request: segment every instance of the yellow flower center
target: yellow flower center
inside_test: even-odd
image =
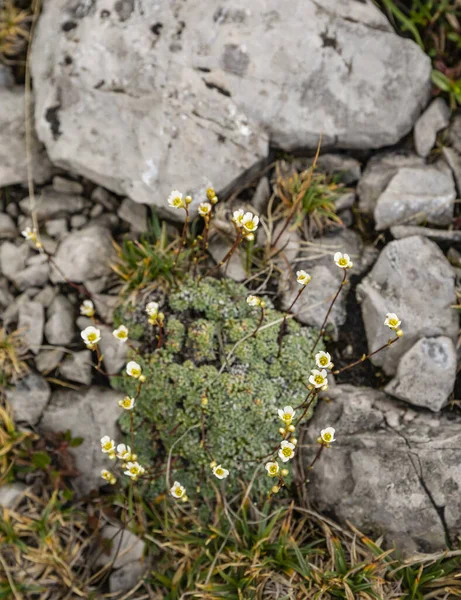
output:
[[[181,496],[182,494],[181,486],[180,488],[179,486],[174,489],[174,492],[176,496]]]
[[[331,441],[332,437],[331,433],[327,433],[329,432],[325,433],[324,433],[323,437],[324,441],[329,442]]]
[[[221,476],[224,474],[224,470],[221,468],[217,468],[215,471],[216,475]]]
[[[283,417],[283,421],[288,424],[290,424],[292,420],[292,415],[288,413],[284,413]]]
[[[104,442],[103,448],[104,450],[109,451],[112,447],[112,443],[113,442],[109,441],[105,443]]]
[[[182,199],[179,197],[175,197],[173,200],[173,205],[177,207],[181,206],[182,202]]]
[[[273,475],[277,474],[278,470],[278,467],[276,465],[272,465],[269,470],[272,475]]]
[[[141,374],[141,370],[137,368],[132,368],[131,371],[132,376],[137,377]]]
[[[338,264],[341,266],[346,266],[348,263],[347,259],[343,257],[339,259]]]
[[[123,407],[125,408],[129,408],[131,405],[131,400],[129,398],[125,398],[122,403]]]
[[[123,339],[127,338],[127,333],[124,331],[120,331],[117,333],[117,337],[121,339]]]
[[[327,364],[328,364],[328,358],[325,356],[321,356],[319,360],[320,364],[323,366]]]
[[[291,448],[287,447],[284,447],[282,450],[282,454],[286,457],[290,457],[292,455],[292,451]]]
[[[250,221],[245,222],[245,228],[250,231],[254,230],[255,229],[255,225],[253,221],[252,220]]]
[[[324,383],[324,379],[322,375],[316,375],[314,379],[315,383],[320,385]]]
[[[394,318],[390,318],[392,319],[389,319],[389,325],[393,326],[391,327],[396,327],[398,324],[398,320]]]
[[[97,334],[93,332],[94,333],[89,333],[87,337],[89,342],[95,342],[97,338]]]

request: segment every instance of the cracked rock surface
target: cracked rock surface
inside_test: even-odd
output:
[[[340,0],[294,0],[286,11],[277,0],[236,0],[230,5],[199,0],[173,4],[167,0],[152,3],[96,1],[76,4],[74,0],[48,0],[44,5],[34,41],[31,64],[36,96],[36,129],[53,162],[136,201],[161,206],[172,185],[193,193],[206,176],[221,190],[259,159],[267,157],[269,142],[285,150],[301,147],[315,147],[322,131],[324,147],[377,148],[394,144],[411,129],[430,95],[430,61],[414,42],[396,35],[384,15],[370,1],[345,3]],[[178,220],[184,213],[169,212]]]
[[[344,523],[347,519],[364,532],[382,533],[388,545],[395,543],[405,553],[438,551],[445,548],[447,537],[453,538],[461,532],[461,421],[459,416],[418,411],[390,398],[383,393],[372,389],[343,385],[329,391],[330,402],[322,401],[317,408],[313,419],[308,427],[303,460],[306,466],[312,459],[318,433],[326,424],[337,429],[337,441],[322,456],[311,473],[307,489],[309,497],[321,510],[331,512]]]

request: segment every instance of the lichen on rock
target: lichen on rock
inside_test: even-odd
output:
[[[155,350],[143,306],[123,316],[127,325],[127,317],[135,322],[145,319],[146,342],[135,358],[140,363],[147,378],[137,402],[134,415],[134,446],[140,463],[162,473],[152,490],[159,492],[165,489],[164,467],[172,448],[171,476],[187,487],[190,496],[199,487],[205,496],[215,481],[209,468],[210,456],[203,447],[202,420],[205,433],[205,444],[214,459],[231,471],[226,485],[231,491],[239,488],[239,480],[248,482],[257,466],[263,463],[263,458],[274,450],[280,440],[277,409],[285,405],[298,406],[305,397],[309,372],[314,366],[311,352],[315,331],[289,318],[279,358],[277,339],[283,314],[275,310],[268,298],[264,324],[255,337],[251,336],[258,324],[261,311],[247,304],[248,289],[232,281],[207,278],[198,283],[189,278],[169,295],[161,309],[165,314],[165,341],[161,349]],[[135,395],[136,383],[128,377],[114,379],[114,383],[130,395]],[[272,481],[266,477],[257,477],[256,489],[267,491]],[[124,413],[119,421],[129,440],[130,416]]]

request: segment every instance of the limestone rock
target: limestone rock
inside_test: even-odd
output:
[[[388,546],[395,544],[400,551],[411,554],[417,551],[430,552],[446,549],[445,533],[454,539],[461,531],[461,498],[459,491],[461,484],[461,421],[459,416],[442,414],[436,415],[428,411],[416,411],[407,405],[391,399],[381,392],[367,388],[356,388],[344,385],[329,391],[331,402],[321,402],[317,407],[312,420],[309,424],[303,453],[306,466],[312,461],[319,431],[327,425],[335,428],[337,441],[322,455],[309,476],[307,492],[320,511],[334,514],[342,523],[348,520],[366,534],[383,535]]]
[[[74,309],[72,304],[64,295],[58,295],[53,301],[48,309],[48,319],[45,326],[45,336],[50,344],[61,345],[69,344],[72,340],[75,332],[74,319]]]
[[[84,350],[82,351],[73,353],[68,356],[61,365],[59,370],[61,375],[68,380],[88,385],[92,382],[92,354],[90,350]]]
[[[25,107],[24,88],[18,86],[11,89],[0,86],[0,187],[27,182],[27,163],[25,117]],[[33,130],[31,143],[32,171],[34,180],[39,183],[43,183],[51,174],[51,164],[42,145],[38,141]]]
[[[17,234],[16,226],[12,218],[8,214],[0,212],[0,239],[14,238]]]
[[[33,426],[37,424],[51,396],[51,390],[47,381],[41,375],[31,372],[17,382],[16,386],[6,392],[7,400],[13,411],[13,416],[16,422],[25,422]]]
[[[53,219],[73,214],[82,212],[85,208],[89,206],[89,202],[79,195],[73,194],[65,194],[48,187],[43,189],[39,197],[35,198],[35,214],[39,220],[46,219]],[[27,215],[31,215],[31,204],[28,196],[20,201],[21,210]]]
[[[63,432],[70,429],[73,437],[84,437],[84,444],[74,449],[69,449],[75,460],[76,467],[81,474],[74,481],[77,489],[81,494],[85,494],[104,485],[105,481],[101,478],[100,473],[103,468],[110,468],[110,462],[100,450],[100,438],[107,434],[113,439],[117,439],[119,435],[116,423],[120,412],[115,410],[120,393],[101,387],[91,387],[83,391],[63,390],[54,391],[40,423],[40,431]]]
[[[144,542],[130,531],[122,526],[106,525],[101,533],[103,539],[111,541],[110,546],[109,553],[102,553],[96,562],[97,566],[105,566],[106,564],[113,563],[112,567],[117,569],[133,563],[139,563],[143,556],[145,546]]]
[[[439,243],[461,243],[461,230],[453,230],[437,229],[420,226],[406,225],[396,225],[390,228],[392,236],[396,239],[401,239],[403,238],[417,235],[425,237]]]
[[[424,160],[418,156],[407,152],[400,151],[398,152],[384,152],[376,155],[370,159],[358,184],[357,191],[359,198],[359,208],[362,212],[372,215],[379,197],[384,191],[391,180],[398,172],[402,168],[406,168],[423,167],[425,164]]]
[[[0,272],[4,274],[9,280],[14,282],[16,275],[25,268],[27,259],[30,253],[30,249],[27,243],[22,243],[21,245],[17,246],[11,242],[4,242],[0,247]]]
[[[282,306],[285,311],[289,308],[299,290],[295,275],[297,270],[305,270],[311,275],[312,279],[291,310],[301,322],[319,328],[322,324],[331,301],[339,288],[344,273],[335,264],[333,258],[334,253],[338,251],[348,253],[354,263],[354,274],[360,274],[366,265],[362,263],[363,255],[363,246],[357,234],[350,230],[342,230],[338,232],[328,234],[315,240],[315,244],[305,250],[306,260],[294,263],[290,272],[285,271],[280,281],[279,291],[282,295]],[[333,337],[337,338],[339,327],[346,321],[346,313],[345,304],[348,287],[342,289],[342,291],[334,305],[329,317],[327,325],[331,328]]]
[[[61,349],[57,348],[55,349],[46,349],[39,352],[35,359],[35,364],[38,370],[42,373],[46,375],[55,369],[60,363],[64,355],[64,353]]]
[[[400,359],[395,378],[387,384],[385,391],[394,396],[409,403],[429,409],[436,412],[446,406],[455,384],[457,361],[456,350],[452,340],[446,337],[438,337],[436,338],[422,338],[411,347]]]
[[[374,267],[357,288],[357,296],[361,304],[362,313],[370,352],[385,344],[392,335],[389,329],[383,325],[386,313],[395,312],[402,321],[403,338],[372,358],[374,364],[382,367],[387,374],[391,375],[396,372],[398,359],[421,338],[445,336],[455,341],[458,333],[458,316],[452,306],[455,302],[454,273],[443,253],[434,242],[419,236],[414,236],[391,242],[383,249]]]
[[[92,226],[79,231],[75,231],[69,234],[60,244],[54,259],[59,271],[52,269],[51,276],[54,283],[62,281],[64,276],[69,280],[75,282],[81,282],[90,279],[103,276],[111,271],[110,264],[115,258],[115,254],[110,233],[107,229],[99,226]]]
[[[117,212],[119,218],[130,224],[132,230],[136,232],[145,232],[147,229],[147,207],[136,203],[125,197]]]
[[[432,101],[430,105],[418,119],[414,128],[414,138],[416,150],[420,156],[425,157],[430,153],[435,143],[437,132],[448,126],[450,118],[450,109],[443,98],[439,97]]]
[[[438,168],[434,166],[426,166],[422,168],[401,168],[392,179],[383,193],[379,197],[374,212],[374,216],[377,230],[383,230],[393,225],[404,224],[417,224],[422,222],[440,226],[449,225],[453,218],[456,195],[455,185],[451,171],[444,164],[444,168]]]
[[[18,329],[21,333],[26,347],[31,350],[34,354],[37,354],[43,341],[44,319],[44,306],[38,302],[25,300],[19,304],[18,311]]]
[[[15,482],[15,483],[3,485],[0,489],[0,507],[5,508],[10,508],[14,506],[16,502],[24,493],[27,488],[25,484],[19,482]]]
[[[34,39],[31,64],[36,96],[36,129],[56,165],[67,168],[137,202],[154,204],[167,213],[166,199],[173,186],[187,193],[201,188],[204,178],[212,180],[220,191],[253,164],[268,155],[268,141],[285,150],[302,147],[316,148],[321,131],[325,147],[376,148],[396,143],[411,128],[430,95],[430,60],[414,42],[396,35],[385,17],[371,1],[346,3],[341,0],[293,0],[289,10],[281,10],[278,0],[235,0],[231,6],[217,6],[212,0],[172,4],[167,0],[139,5],[133,2],[116,3],[107,14],[89,2],[76,8],[74,0],[54,0],[45,2]],[[175,219],[184,218],[184,211],[168,211]]]

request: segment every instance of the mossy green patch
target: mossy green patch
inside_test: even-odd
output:
[[[280,438],[278,429],[282,424],[277,417],[277,409],[288,404],[296,407],[305,399],[309,372],[314,366],[311,350],[315,336],[313,330],[289,319],[280,355],[277,340],[282,314],[274,309],[267,298],[266,316],[262,327],[253,338],[260,316],[260,309],[249,306],[246,301],[249,292],[244,286],[230,281],[208,278],[198,283],[191,279],[182,283],[180,289],[171,293],[161,310],[165,313],[165,343],[159,351],[147,343],[147,350],[133,356],[142,366],[147,379],[137,401],[134,417],[135,450],[141,463],[158,471],[163,469],[173,445],[171,478],[180,481],[187,489],[190,497],[199,486],[201,493],[208,494],[212,489],[210,483],[218,483],[209,469],[210,455],[231,472],[225,484],[232,490],[238,489],[239,480],[249,481],[256,467],[270,459],[262,459],[276,448]],[[135,395],[137,382],[125,376],[116,383],[128,394]],[[255,487],[266,491],[274,482],[261,472]],[[129,414],[124,414],[121,420],[122,430],[128,434],[130,425]],[[165,491],[165,479],[164,474],[153,486],[153,491]],[[145,317],[146,339],[152,338]],[[208,400],[203,408],[203,398]]]

